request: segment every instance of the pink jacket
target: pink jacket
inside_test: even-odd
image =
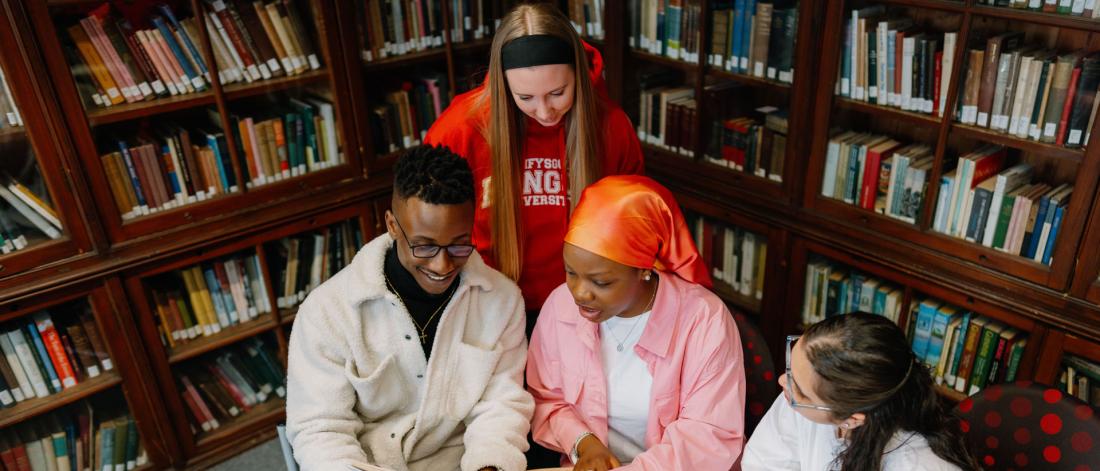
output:
[[[653,379],[644,452],[623,469],[637,470],[688,471],[728,470],[738,458],[744,445],[744,416],[745,388],[743,352],[738,332],[731,314],[718,297],[701,286],[687,282],[673,274],[662,272],[651,316],[634,350],[648,366]],[[552,292],[542,309],[528,349],[527,375],[528,389],[536,401],[531,431],[536,442],[567,455],[579,434],[590,430],[606,445],[608,438],[606,379],[601,365],[598,326],[582,317],[567,287],[563,284]]]

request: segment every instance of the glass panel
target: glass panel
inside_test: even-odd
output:
[[[767,238],[760,234],[689,211],[685,215],[699,253],[711,271],[715,284],[715,291],[724,298],[756,313],[760,313],[760,304],[763,297],[767,255]]]
[[[392,75],[370,77],[373,86],[368,89],[368,99],[371,104],[370,120],[373,144],[378,154],[390,153],[419,144],[430,127],[439,115],[450,103],[451,86],[448,82],[446,71],[438,68],[423,68],[419,71]]]
[[[129,412],[123,395],[118,388],[32,419],[9,428],[0,433],[5,442],[5,451],[14,450],[16,455],[37,456],[42,458],[31,458],[31,463],[44,463],[42,459],[49,460],[49,469],[131,469],[149,464],[144,438],[140,434],[137,422]]]
[[[53,204],[39,165],[34,153],[16,98],[18,94],[13,91],[0,65],[0,156],[4,157],[0,166],[0,252],[6,254],[51,240],[61,238],[65,231],[62,225],[61,218]]]
[[[204,56],[199,24],[187,1],[177,0],[164,2],[146,1],[54,6],[51,12],[78,91],[90,118],[137,110],[158,104],[176,102],[190,98],[212,100],[209,66]]]
[[[277,344],[272,334],[263,334],[199,357],[174,368],[175,381],[192,431],[198,435],[274,413],[282,413],[286,393],[285,384],[286,372],[279,358]]]
[[[358,219],[352,219],[331,225],[320,230],[307,232],[270,242],[265,245],[266,259],[275,291],[278,307],[288,315],[294,312],[299,303],[303,301],[310,291],[335,274],[350,262],[364,242]]]
[[[1100,364],[1078,356],[1066,354],[1063,358],[1058,381],[1059,388],[1067,394],[1089,403],[1095,407],[1100,407]]]
[[[1020,359],[1026,346],[1028,334],[994,319],[919,293],[914,293],[906,319],[902,319],[904,289],[886,280],[813,254],[807,266],[803,318],[804,325],[809,325],[829,317],[859,311],[882,315],[895,322],[906,321],[905,328],[916,357],[927,366],[940,389],[971,395],[990,384],[1015,381]]]
[[[159,326],[163,344],[173,349],[173,353],[184,351],[186,346],[206,337],[230,335],[222,331],[227,329],[238,330],[237,326],[249,325],[267,319],[272,310],[261,262],[254,252],[246,251],[155,276],[145,281],[150,289],[150,307]]]
[[[956,50],[961,16],[951,12],[917,8],[896,8],[851,1],[846,4],[843,27],[837,40],[840,48],[831,121],[832,133],[826,151],[820,192],[823,196],[916,225],[927,208],[925,197],[935,160],[935,146]]]
[[[81,299],[27,315],[0,325],[0,348],[6,361],[0,361],[0,379],[5,392],[0,392],[0,401],[5,405],[42,405],[44,398],[86,385],[95,385],[97,380],[113,376],[114,366],[108,353],[104,337],[96,325],[93,314],[86,300]]]

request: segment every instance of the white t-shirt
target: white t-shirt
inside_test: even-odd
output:
[[[634,347],[644,331],[650,315],[650,310],[638,316],[626,319],[615,317],[600,323],[601,353],[603,367],[608,386],[608,449],[624,464],[633,460],[635,456],[645,451],[645,436],[648,423],[652,378],[646,364],[634,351]]]
[[[844,440],[836,436],[837,426],[816,423],[806,418],[793,409],[784,395],[780,394],[753,433],[744,450],[742,461],[743,471],[766,470],[788,470],[831,471],[836,469],[833,460],[844,447]],[[899,431],[886,446],[882,464],[882,471],[953,471],[961,469],[935,455],[922,435],[913,432]]]

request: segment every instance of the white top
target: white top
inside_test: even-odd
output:
[[[651,312],[651,310],[632,318],[613,317],[600,324],[601,357],[608,388],[608,448],[624,465],[645,451],[645,437],[649,415],[652,378],[646,364],[634,351],[634,347],[644,331]]]
[[[812,422],[791,408],[785,396],[780,394],[753,433],[744,451],[742,465],[743,471],[764,470],[791,470],[830,471],[838,469],[832,462],[844,446],[844,441],[836,436],[837,426]],[[882,464],[882,471],[953,471],[961,469],[935,455],[924,437],[914,432],[899,431],[886,446]]]

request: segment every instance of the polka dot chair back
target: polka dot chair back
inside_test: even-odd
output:
[[[766,342],[757,327],[742,313],[734,311],[734,316],[741,338],[744,351],[746,384],[745,427],[746,436],[750,435],[779,393],[775,373],[775,366]]]
[[[1028,381],[1021,381],[1014,383],[990,386],[959,403],[957,409],[962,419],[960,426],[979,462],[988,470],[1100,471],[1100,417],[1094,409],[1085,403],[1056,389]]]

